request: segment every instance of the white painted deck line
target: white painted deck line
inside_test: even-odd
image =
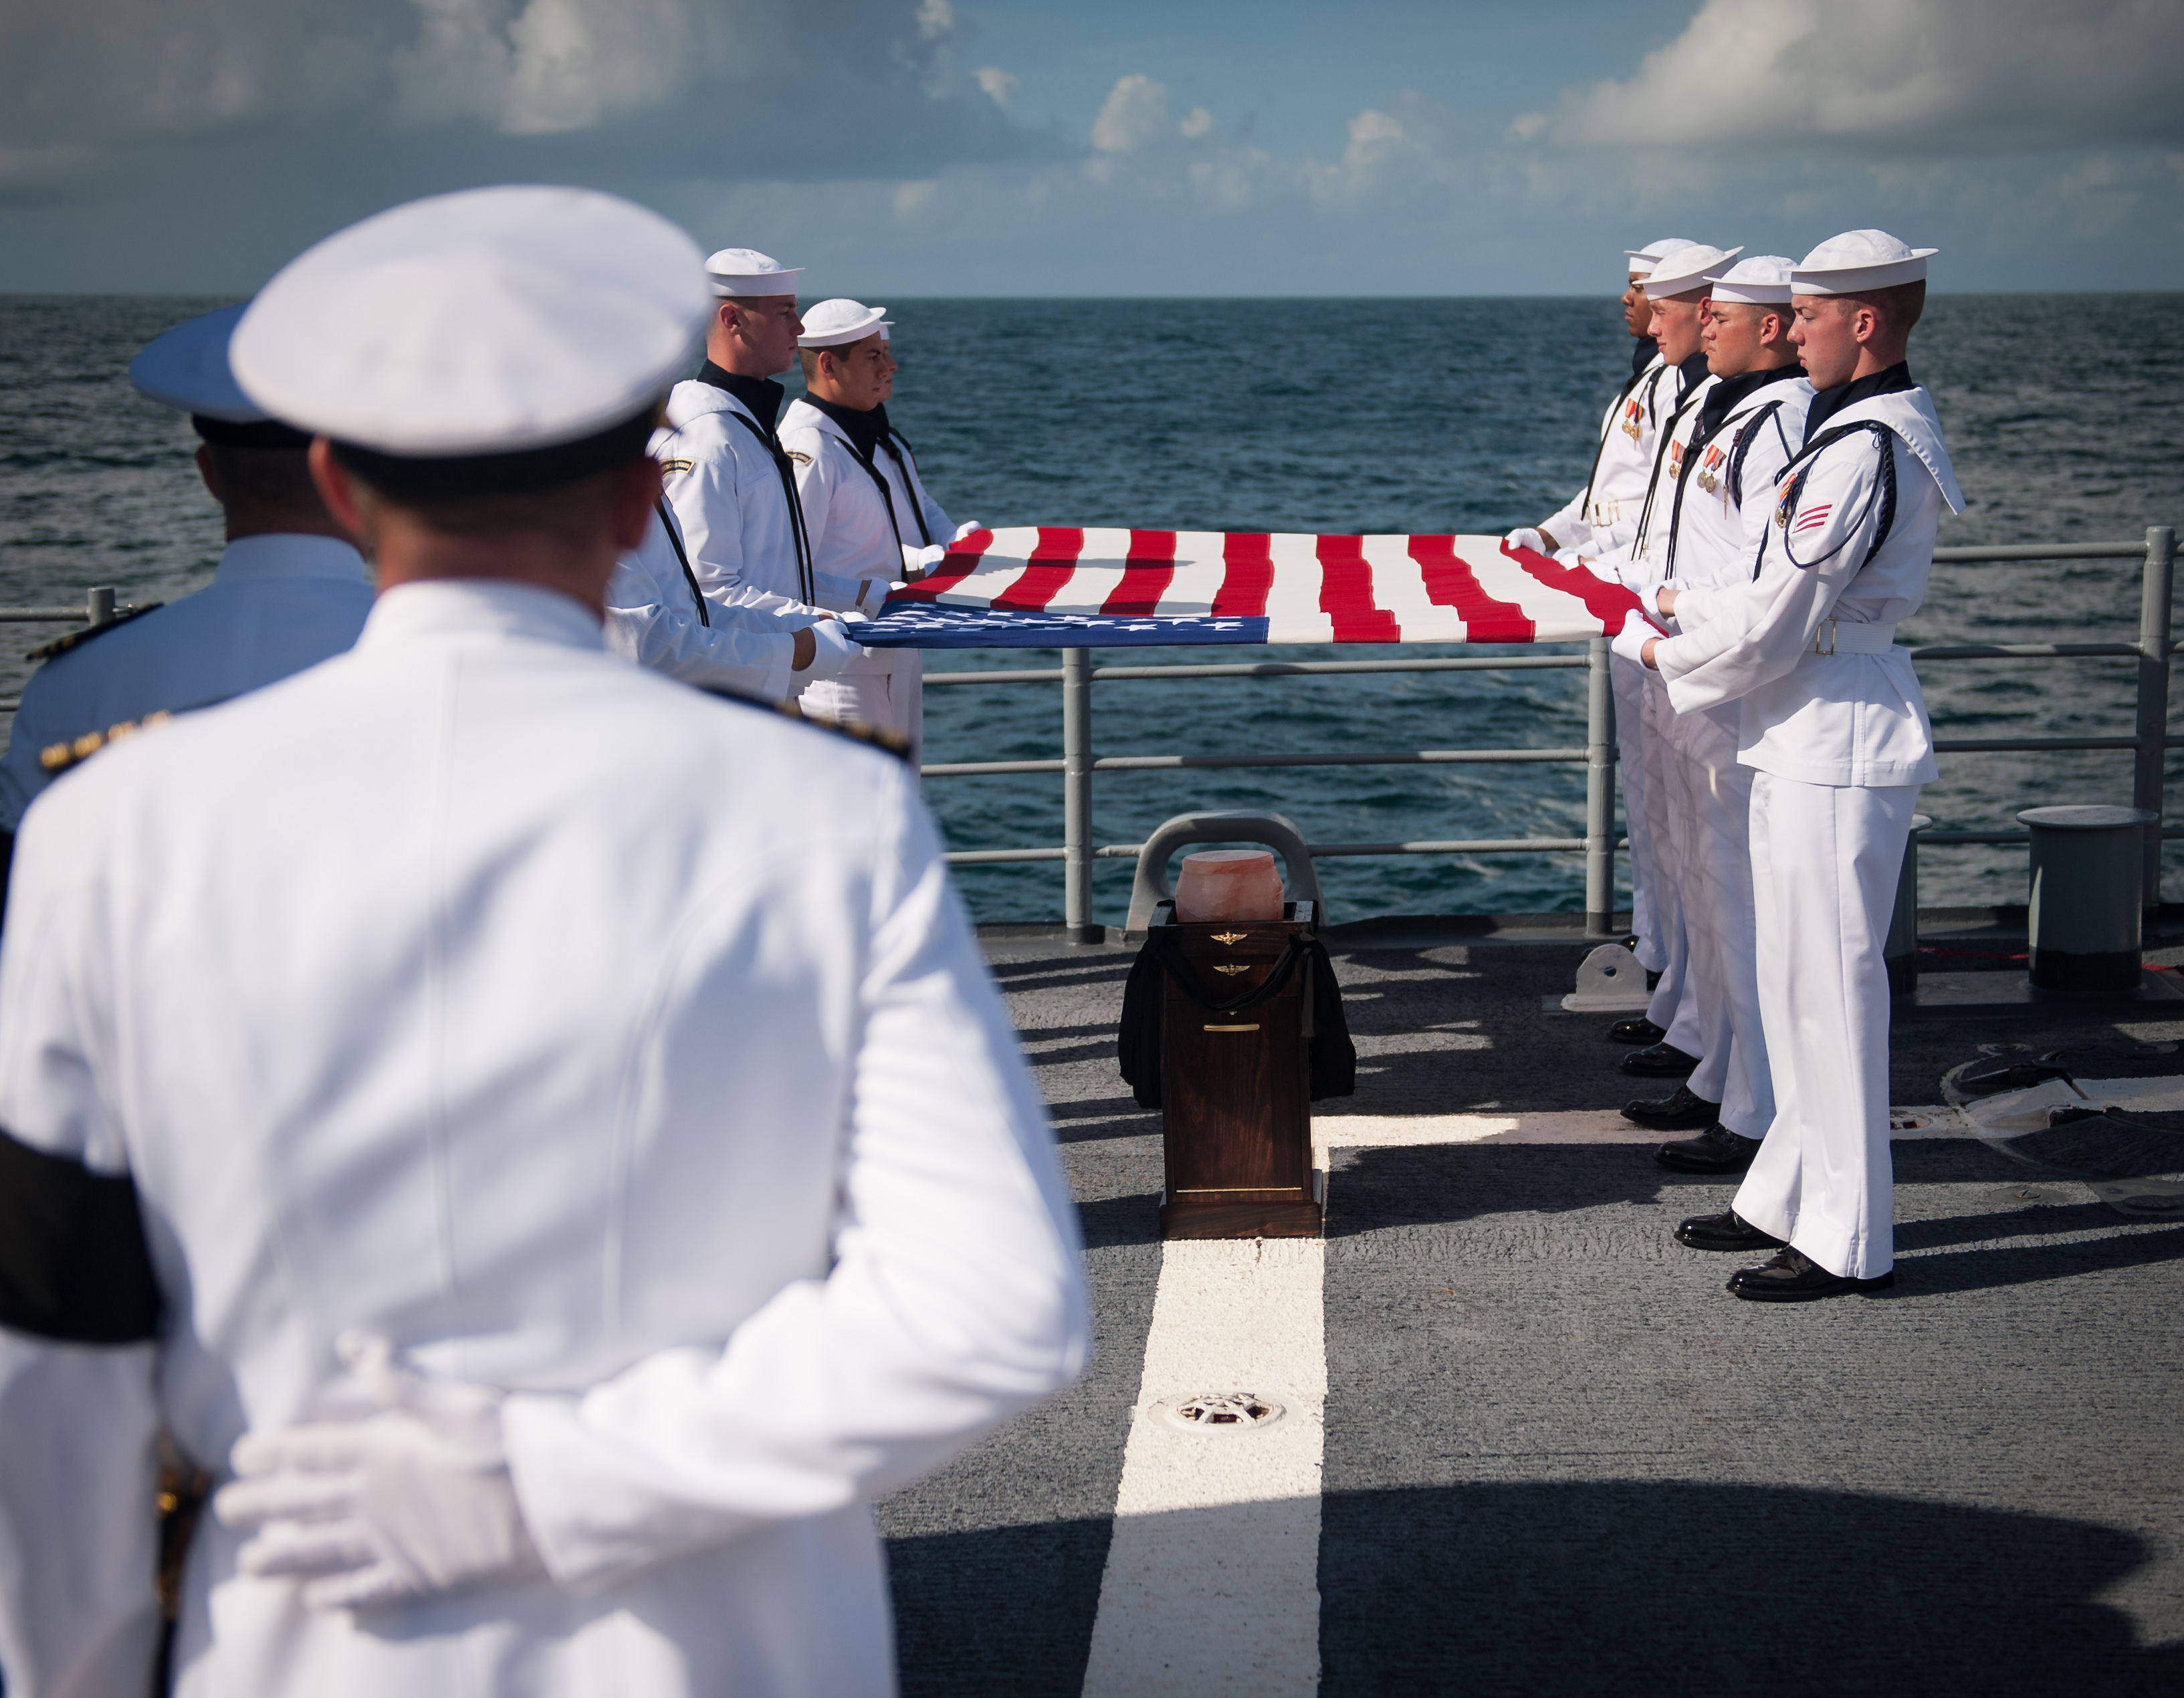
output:
[[[1317,1582],[1326,1378],[1323,1312],[1323,1244],[1317,1239],[1167,1243],[1083,1689],[1085,1698],[1138,1698],[1138,1695],[1236,1695],[1236,1698],[1301,1698],[1318,1691],[1319,1597]],[[1251,1391],[1284,1405],[1282,1419],[1250,1434],[1198,1433],[1170,1428],[1153,1408],[1167,1397],[1219,1391]]]

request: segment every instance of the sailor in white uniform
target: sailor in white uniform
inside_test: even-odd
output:
[[[236,333],[236,373],[259,404],[317,434],[311,461],[332,508],[376,550],[382,594],[354,652],[246,699],[139,734],[83,763],[31,812],[18,860],[23,917],[0,944],[0,1193],[19,1225],[0,1237],[0,1649],[11,1698],[144,1692],[160,1631],[152,1584],[153,1431],[227,1478],[188,1553],[172,1662],[189,1698],[889,1694],[894,1686],[884,1572],[870,1505],[1076,1374],[1089,1333],[1078,1241],[1039,1100],[907,771],[870,743],[662,679],[601,652],[602,594],[618,554],[639,543],[660,485],[646,440],[708,301],[699,252],[666,220],[594,192],[531,187],[474,190],[402,206],[327,238],[270,281]]]
[[[1625,324],[1637,342],[1633,370],[1602,415],[1594,462],[1585,488],[1540,525],[1510,532],[1510,542],[1574,560],[1578,551],[1596,554],[1612,552],[1632,537],[1652,476],[1658,419],[1674,409],[1683,376],[1659,356],[1646,284],[1656,265],[1669,253],[1696,245],[1687,239],[1671,237],[1626,253]],[[1633,919],[1637,958],[1649,973],[1658,973],[1669,964],[1653,896],[1652,840],[1646,817],[1645,772],[1641,753],[1642,688],[1639,669],[1612,661],[1610,679],[1615,693],[1618,765],[1630,848]],[[1612,1041],[1651,1046],[1666,1038],[1666,1029],[1641,1016],[1615,1022],[1607,1033]]]
[[[885,409],[897,369],[885,310],[844,298],[822,302],[806,314],[799,349],[807,392],[789,404],[780,425],[780,441],[794,463],[816,576],[828,582],[856,582],[855,612],[877,614],[890,584],[922,576],[928,560],[978,526],[956,526],[922,485],[911,445],[894,428]],[[884,730],[905,739],[914,766],[922,754],[922,663],[916,649],[865,649],[830,680],[807,687],[800,699],[803,710],[815,716]]]
[[[1820,244],[1792,274],[1797,342],[1814,387],[1803,444],[1777,483],[1760,532],[1753,580],[1719,589],[1659,590],[1656,605],[1683,628],[1674,637],[1655,638],[1635,615],[1617,645],[1660,671],[1680,712],[1741,703],[1740,761],[1754,769],[1750,813],[1759,998],[1776,1098],[1776,1116],[1728,1213],[1685,1222],[1678,1235],[1693,1247],[1735,1250],[1780,1245],[1773,1260],[1734,1275],[1729,1289],[1741,1298],[1792,1301],[1892,1284],[1892,1189],[1888,1087],[1890,1000],[1882,953],[1917,791],[1936,775],[1930,730],[1914,668],[1893,633],[1922,602],[1942,509],[1963,506],[1931,398],[1910,378],[1906,347],[1923,305],[1928,249],[1915,250],[1880,231],[1854,231]]]
[[[795,364],[801,325],[795,293],[802,273],[754,250],[727,248],[711,255],[705,265],[716,305],[705,328],[706,357],[696,378],[676,383],[667,400],[664,426],[652,440],[690,566],[703,595],[719,607],[747,606],[773,612],[855,607],[861,582],[816,575],[793,463],[779,442],[776,429],[786,391],[773,378]]]
[[[1637,687],[1636,749],[1624,751],[1623,760],[1643,773],[1635,797],[1625,798],[1632,842],[1646,841],[1658,977],[1646,1017],[1646,1027],[1660,1036],[1623,1058],[1622,1072],[1644,1079],[1691,1077],[1691,1083],[1666,1106],[1634,1102],[1625,1111],[1645,1124],[1673,1125],[1701,1114],[1711,1124],[1720,1102],[1720,1074],[1727,1058],[1703,1054],[1696,999],[1688,977],[1689,941],[1673,859],[1672,819],[1677,803],[1667,741],[1674,713],[1657,676],[1625,665]],[[1693,243],[1678,248],[1658,261],[1646,284],[1662,357],[1675,376],[1675,401],[1658,420],[1653,456],[1644,496],[1627,531],[1619,524],[1608,533],[1615,546],[1580,556],[1591,571],[1643,593],[1659,581],[1664,570],[1676,492],[1691,426],[1710,376],[1701,342],[1710,286],[1705,273],[1730,263],[1741,251]]]
[[[606,590],[604,633],[608,651],[699,687],[782,701],[866,652],[849,641],[839,623],[795,602],[717,604],[702,593],[674,509],[662,498],[640,547],[621,557]]]
[[[1655,1154],[1662,1164],[1683,1172],[1730,1172],[1747,1167],[1774,1117],[1774,1098],[1758,999],[1748,827],[1752,770],[1738,761],[1741,709],[1734,704],[1669,714],[1663,742],[1670,798],[1669,873],[1675,879],[1688,949],[1685,988],[1702,1062],[1683,1088],[1700,1100],[1719,1102],[1713,1122],[1691,1137],[1664,1144]],[[1671,454],[1678,463],[1659,571],[1669,585],[1713,590],[1748,582],[1758,536],[1747,536],[1747,493],[1752,515],[1771,506],[1774,482],[1803,438],[1804,413],[1813,394],[1789,338],[1791,259],[1767,255],[1713,269],[1702,340],[1711,376],[1679,420]],[[1652,1106],[1662,1119],[1679,1106],[1674,1099]]]
[[[305,464],[309,437],[271,418],[239,390],[228,367],[228,337],[244,309],[236,305],[186,321],[147,344],[128,369],[132,386],[153,400],[188,413],[199,438],[198,472],[225,515],[226,545],[206,589],[49,643],[32,654],[50,656],[26,684],[0,770],[0,832],[13,833],[59,761],[47,753],[153,714],[198,708],[256,688],[350,648],[371,606],[372,589],[359,551],[323,504]]]

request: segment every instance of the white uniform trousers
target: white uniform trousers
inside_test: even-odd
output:
[[[1673,715],[1661,729],[1659,773],[1652,777],[1662,793],[1668,850],[1656,868],[1661,884],[1674,888],[1685,952],[1675,1005],[1670,1017],[1657,1021],[1669,1033],[1665,1041],[1701,1059],[1685,1083],[1692,1093],[1708,1102],[1725,1105],[1725,1083],[1730,1065],[1730,1034],[1725,1010],[1706,950],[1704,905],[1708,899],[1701,839],[1702,803],[1681,747],[1686,732],[1680,715]]]
[[[1754,770],[1739,764],[1736,706],[1680,714],[1675,721],[1673,752],[1680,783],[1677,845],[1679,888],[1689,953],[1687,981],[1695,994],[1703,1065],[1692,1077],[1691,1089],[1719,1105],[1719,1122],[1730,1130],[1753,1139],[1765,1135],[1775,1114],[1772,1082],[1758,1000],[1754,905],[1748,816]],[[1702,1075],[1716,1090],[1701,1090]]]
[[[1642,707],[1645,667],[1618,656],[1609,657],[1617,729],[1618,780],[1622,788],[1630,854],[1632,895],[1632,932],[1639,940],[1635,952],[1639,963],[1648,971],[1658,972],[1663,966],[1652,901],[1653,873],[1651,838],[1645,815],[1646,776],[1642,756]]]
[[[1753,781],[1750,819],[1760,1005],[1777,1094],[1777,1116],[1736,1198],[1735,1211],[1839,1277],[1874,1278],[1892,1269],[1892,1163],[1890,1145],[1889,1058],[1890,996],[1883,952],[1919,787],[1820,787],[1758,772]]]
[[[1688,955],[1684,917],[1672,864],[1675,850],[1671,835],[1674,779],[1669,756],[1674,714],[1664,682],[1655,672],[1642,673],[1641,754],[1645,771],[1645,812],[1650,849],[1649,877],[1655,934],[1662,964],[1655,970],[1660,976],[1648,1005],[1647,1018],[1669,1033],[1664,1041],[1691,1055],[1702,1054],[1696,1008],[1685,991]]]
[[[872,660],[858,660],[837,676],[809,683],[798,698],[800,710],[809,717],[837,722],[861,724],[894,733],[908,740],[910,762],[914,771],[922,758],[922,653],[915,649],[883,649],[869,651]]]

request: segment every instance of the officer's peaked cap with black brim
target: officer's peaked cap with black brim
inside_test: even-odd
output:
[[[701,253],[682,231],[660,216],[613,195],[574,187],[510,186],[467,191],[410,202],[348,227],[293,259],[263,289],[235,331],[231,356],[237,381],[253,402],[332,443],[335,456],[365,482],[398,499],[532,490],[574,481],[643,454],[661,397],[693,365],[712,303]]]
[[[309,445],[309,435],[278,420],[250,400],[236,381],[228,358],[231,334],[248,303],[227,307],[185,320],[148,342],[131,362],[127,374],[133,387],[149,399],[187,414],[198,435],[206,442],[229,447],[299,450]]]

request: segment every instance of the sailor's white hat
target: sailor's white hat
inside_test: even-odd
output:
[[[804,268],[785,268],[768,255],[749,248],[732,248],[716,251],[705,260],[706,276],[716,296],[723,298],[792,296],[797,293]]]
[[[1645,282],[1647,297],[1658,300],[1704,291],[1709,287],[1708,273],[1724,268],[1743,251],[1741,247],[1724,251],[1702,243],[1691,243],[1675,249],[1662,258]]]
[[[1868,228],[1840,234],[1817,246],[1792,272],[1792,292],[1801,295],[1856,294],[1925,279],[1927,259],[1940,250],[1933,248],[1911,248],[1886,231]]]
[[[247,397],[270,413],[333,441],[337,454],[369,482],[397,495],[529,487],[571,480],[641,453],[657,403],[695,355],[710,306],[700,254],[688,236],[667,220],[616,196],[576,187],[525,186],[476,189],[414,201],[361,221],[320,242],[278,272],[243,315],[230,343],[233,373]]]
[[[878,329],[883,337],[893,321],[885,318],[885,308],[868,307],[855,300],[838,298],[821,302],[801,315],[805,331],[799,338],[800,347],[814,349],[835,347],[864,339]]]
[[[1686,238],[1669,237],[1658,239],[1639,250],[1625,250],[1629,275],[1649,275],[1662,259],[1675,250],[1697,245]]]
[[[1791,276],[1795,263],[1785,256],[1769,255],[1744,258],[1731,266],[1716,268],[1708,273],[1705,280],[1712,285],[1712,298],[1717,302],[1776,304],[1786,303],[1791,298]]]
[[[128,376],[133,387],[152,401],[189,414],[198,435],[208,441],[231,446],[294,448],[308,445],[309,437],[276,420],[248,398],[236,381],[228,359],[232,330],[247,309],[248,303],[224,308],[183,321],[148,342],[129,364]]]

